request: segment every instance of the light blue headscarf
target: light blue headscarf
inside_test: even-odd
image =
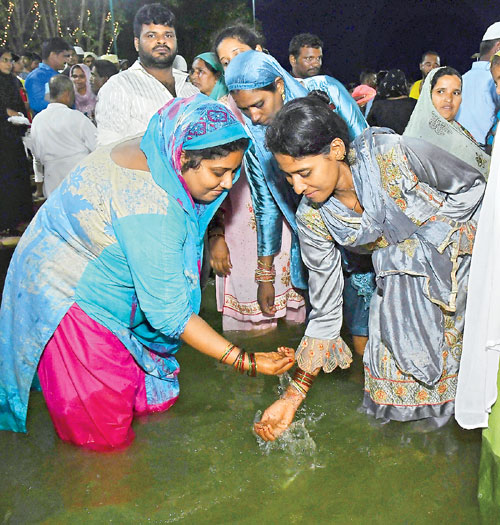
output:
[[[156,183],[176,199],[195,222],[199,223],[200,232],[204,231],[213,214],[227,195],[226,190],[219,197],[209,204],[194,203],[181,174],[181,150],[191,150],[204,149],[229,143],[242,138],[249,138],[244,128],[228,108],[201,93],[187,98],[177,98],[170,101],[153,116],[141,142],[141,149],[145,153],[152,176]],[[234,182],[239,178],[239,170],[237,171]]]
[[[210,203],[205,204],[194,201],[182,176],[181,167],[181,155],[183,150],[197,150],[223,145],[248,136],[244,128],[228,108],[201,93],[187,98],[177,98],[170,101],[153,116],[141,142],[141,148],[145,155],[154,181],[180,204],[187,217],[171,214],[169,226],[173,231],[186,230],[184,251],[185,257],[179,264],[183,264],[185,273],[198,276],[201,271],[204,233],[210,221],[218,208],[227,195],[227,190]],[[179,317],[187,320],[190,315],[189,309],[198,314],[201,297],[201,290],[199,286],[193,286],[190,292],[190,305]],[[234,181],[238,180],[240,169],[235,175]]]
[[[200,275],[204,233],[215,212],[227,195],[227,190],[210,203],[205,204],[194,201],[182,176],[181,165],[181,155],[183,150],[197,150],[223,145],[248,136],[244,128],[231,111],[223,105],[202,94],[198,94],[188,98],[177,98],[170,101],[153,116],[141,142],[141,148],[145,155],[154,181],[179,203],[186,214],[170,214],[169,219],[169,229],[178,232],[186,230],[183,252],[185,260],[179,260],[179,265],[183,265],[185,274],[196,276]],[[180,333],[192,312],[198,313],[201,299],[201,288],[197,285],[190,288],[189,305],[179,305]],[[235,182],[239,176],[239,169],[235,176]]]
[[[196,56],[193,62],[197,59],[201,59],[208,64],[219,73],[219,77],[215,85],[210,94],[210,98],[214,100],[218,100],[229,92],[225,82],[225,78],[224,71],[223,67],[218,60],[216,55],[212,52],[206,52]]]
[[[293,231],[291,254],[291,276],[293,285],[303,289],[307,289],[307,280],[301,261],[298,243],[295,213],[300,200],[281,173],[273,156],[265,146],[265,137],[266,127],[262,125],[254,125],[249,117],[243,116],[252,139],[254,157],[247,153],[246,160],[249,165],[249,183],[251,187],[258,232],[258,255],[273,255],[281,250],[281,218],[283,214]],[[227,88],[231,91],[259,89],[272,83],[278,77],[284,80],[284,103],[299,97],[307,96],[308,91],[282,67],[273,57],[262,52],[250,50],[236,56],[229,64],[225,73]],[[268,192],[264,186],[269,187]]]

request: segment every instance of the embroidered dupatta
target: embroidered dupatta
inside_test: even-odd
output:
[[[457,302],[457,289],[466,285],[467,273],[460,270],[461,257],[471,254],[476,223],[486,182],[481,174],[463,161],[425,141],[397,135],[381,128],[369,128],[353,143],[350,158],[354,185],[364,213],[360,216],[332,197],[320,207],[320,214],[334,240],[348,249],[360,252],[371,251],[381,302],[378,312],[381,340],[394,356],[401,370],[428,385],[435,385],[443,373],[442,346],[444,342],[443,311],[462,317],[465,305]],[[367,357],[371,371],[382,376],[381,363],[375,360],[376,353],[368,352]]]
[[[437,146],[454,155],[479,171],[487,180],[491,157],[482,150],[469,132],[456,121],[449,122],[440,115],[432,102],[431,89],[431,83],[434,76],[441,68],[437,68],[431,71],[427,76],[423,84],[420,96],[403,135],[405,136],[423,139]]]

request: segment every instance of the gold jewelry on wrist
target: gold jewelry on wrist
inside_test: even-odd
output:
[[[220,363],[225,363],[225,361],[230,354],[235,347],[236,349],[236,345],[232,344],[233,343],[228,343],[223,354],[222,355],[219,360]]]
[[[268,282],[269,283],[274,284],[276,275],[276,271],[273,263],[269,265],[269,264],[262,261],[258,259],[257,262],[257,268],[255,271],[255,283],[264,283]]]

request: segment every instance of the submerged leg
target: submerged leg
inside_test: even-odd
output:
[[[352,335],[354,351],[355,351],[357,355],[363,356],[364,354],[365,348],[368,341],[368,337],[362,336]]]
[[[46,346],[39,364],[38,372],[42,389],[55,429],[61,439],[90,449],[103,451],[123,447],[131,443],[135,436],[131,427],[136,399],[136,395],[144,378],[144,374],[128,351],[113,333],[90,318],[75,303],[63,319]]]

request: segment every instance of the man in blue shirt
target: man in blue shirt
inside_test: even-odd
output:
[[[496,93],[495,85],[490,72],[490,59],[500,48],[500,22],[496,22],[489,27],[483,37],[480,48],[478,61],[473,64],[471,69],[463,75],[462,100],[460,109],[456,117],[457,121],[468,130],[481,145],[485,144],[487,134],[495,122],[495,116],[500,107],[500,98]]]
[[[47,107],[49,102],[45,97],[48,91],[46,86],[51,78],[59,72],[57,71],[64,68],[65,63],[68,59],[72,48],[65,40],[59,37],[55,37],[45,40],[42,44],[42,63],[26,77],[25,86],[27,93],[30,106],[34,113],[38,113]]]

